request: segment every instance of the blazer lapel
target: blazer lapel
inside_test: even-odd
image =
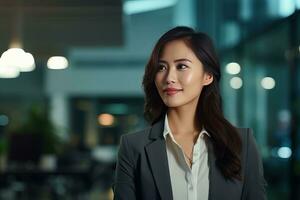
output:
[[[160,195],[162,200],[173,200],[171,182],[170,177],[166,147],[165,141],[162,134],[163,132],[164,121],[162,120],[152,126],[151,131],[149,137],[154,140],[154,141],[149,144],[145,147],[148,158],[155,182]]]

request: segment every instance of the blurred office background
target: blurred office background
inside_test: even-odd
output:
[[[267,194],[270,200],[300,199],[300,63],[300,0],[93,0],[86,1],[81,0],[0,0],[0,94],[0,199],[112,199],[111,187],[120,135],[141,129],[149,125],[143,118],[143,94],[141,83],[145,65],[155,42],[162,33],[177,25],[187,25],[207,33],[213,38],[218,50],[222,65],[223,74],[221,84],[223,99],[223,109],[226,116],[234,125],[241,127],[252,127],[264,162],[265,176],[268,183]]]

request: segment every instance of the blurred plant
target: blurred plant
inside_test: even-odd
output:
[[[0,156],[6,153],[7,147],[7,143],[6,138],[2,137],[0,137]]]
[[[29,111],[27,121],[26,119],[25,123],[16,130],[13,131],[14,134],[33,134],[41,137],[42,141],[42,148],[43,146],[42,153],[45,154],[56,154],[60,152],[61,146],[61,141],[59,137],[56,133],[56,130],[53,124],[49,118],[45,106],[39,105],[33,105]]]

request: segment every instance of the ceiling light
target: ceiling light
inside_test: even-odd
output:
[[[68,61],[65,57],[61,56],[52,56],[54,57],[50,57],[47,62],[47,65],[49,69],[64,69],[68,67]]]
[[[231,78],[230,82],[230,86],[234,89],[240,89],[242,87],[243,83],[242,79],[238,77],[235,77]]]
[[[136,14],[161,9],[169,7],[176,5],[177,1],[178,0],[165,0],[163,1],[159,0],[134,0],[130,1],[126,1],[123,5],[123,12],[128,15]]]
[[[27,72],[31,71],[35,69],[35,62],[33,57],[32,54],[25,52],[23,49],[19,48],[10,48],[2,54],[1,58],[3,63],[1,63],[7,67],[12,67],[17,68],[22,72]]]
[[[261,86],[265,89],[269,89],[267,90],[272,89],[275,87],[275,80],[273,78],[269,77],[264,77],[261,81]]]
[[[9,120],[7,116],[2,114],[1,116],[0,114],[0,126],[6,126],[9,122]]]
[[[234,75],[239,73],[241,69],[240,65],[238,63],[232,62],[230,63],[229,63],[226,65],[226,69],[227,73]]]
[[[292,154],[291,148],[289,147],[281,147],[279,148],[277,153],[280,158],[289,158]]]
[[[22,58],[23,63],[19,68],[21,72],[29,72],[34,70],[35,68],[35,63],[33,55],[30,53],[25,53],[23,59]]]
[[[10,66],[6,63],[5,62],[1,57],[0,59],[0,78],[14,78],[18,77],[20,73],[19,68],[18,68],[14,66]]]

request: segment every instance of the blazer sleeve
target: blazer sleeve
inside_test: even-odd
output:
[[[116,167],[115,175],[115,179],[113,185],[114,196],[114,200],[134,200],[136,199],[135,190],[134,164],[133,160],[132,151],[129,146],[128,143],[126,135],[121,136],[121,137]]]
[[[245,189],[244,193],[246,197],[242,199],[251,200],[267,200],[265,188],[267,186],[266,182],[264,178],[262,160],[260,155],[258,151],[257,145],[254,138],[252,129],[247,129],[247,153],[245,177],[245,186],[244,184]]]

